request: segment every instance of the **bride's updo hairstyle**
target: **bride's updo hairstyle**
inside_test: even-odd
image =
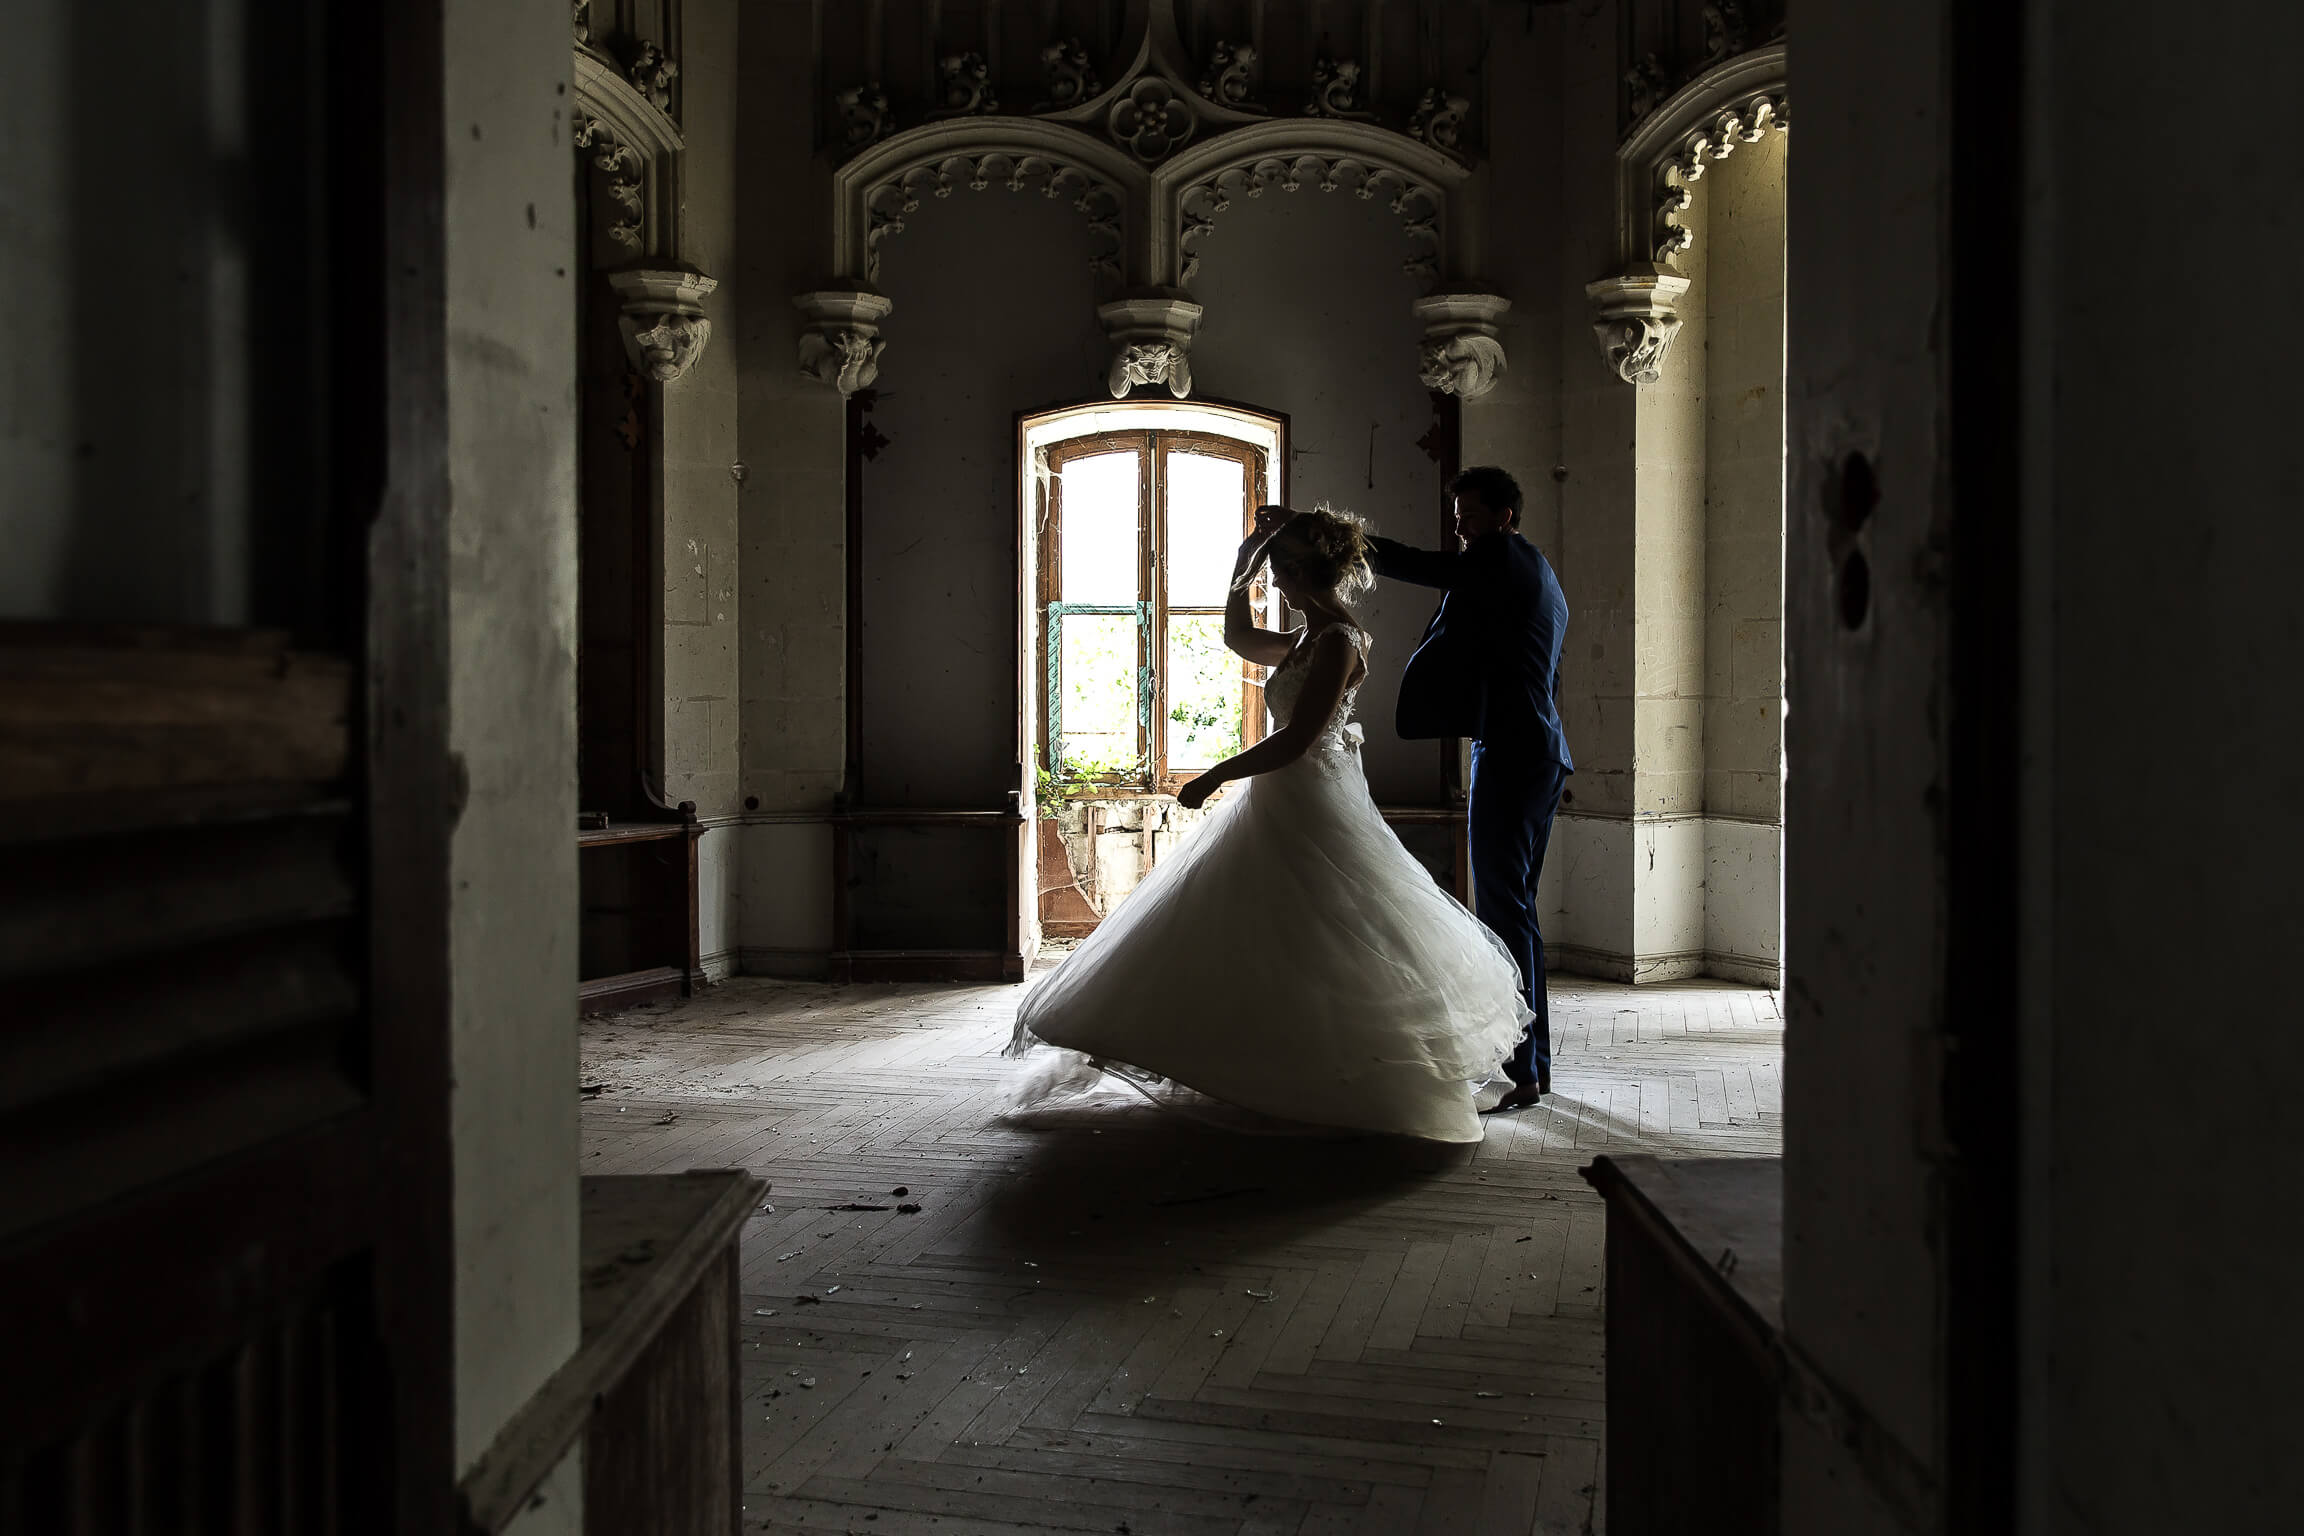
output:
[[[1311,591],[1333,591],[1346,599],[1368,589],[1373,581],[1364,521],[1324,502],[1290,519],[1267,547],[1274,571],[1292,585]]]

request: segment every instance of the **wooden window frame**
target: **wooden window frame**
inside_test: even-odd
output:
[[[1138,707],[1136,741],[1140,771],[1133,777],[1105,777],[1112,798],[1169,796],[1203,769],[1171,770],[1168,763],[1168,628],[1171,616],[1221,615],[1222,607],[1171,606],[1165,573],[1168,542],[1166,472],[1169,453],[1181,451],[1238,462],[1245,475],[1241,535],[1248,536],[1263,489],[1271,480],[1270,452],[1253,442],[1208,431],[1148,428],[1094,434],[1060,440],[1046,448],[1046,473],[1037,477],[1039,538],[1037,555],[1038,663],[1033,675],[1040,694],[1038,760],[1044,771],[1053,767],[1061,720],[1055,669],[1061,653],[1058,624],[1066,611],[1125,613],[1124,605],[1084,605],[1068,609],[1061,604],[1063,530],[1062,469],[1077,460],[1127,452],[1138,455],[1137,566]],[[1242,747],[1253,745],[1266,735],[1262,692],[1265,669],[1241,660]],[[1250,594],[1253,607],[1261,617],[1271,605],[1268,586],[1260,580]]]

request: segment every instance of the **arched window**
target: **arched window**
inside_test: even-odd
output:
[[[1110,794],[1170,793],[1199,772],[1261,738],[1265,727],[1261,673],[1223,646],[1223,615],[1238,546],[1252,525],[1254,508],[1282,496],[1277,474],[1284,422],[1277,418],[1219,408],[1146,404],[1055,413],[1027,422],[1037,624],[1033,625],[1040,767],[1060,780]],[[1275,597],[1260,586],[1250,595],[1261,621],[1270,622]]]

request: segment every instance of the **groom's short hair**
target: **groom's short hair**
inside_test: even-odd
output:
[[[1502,468],[1495,466],[1474,466],[1463,470],[1450,481],[1449,490],[1452,495],[1466,493],[1476,494],[1487,507],[1509,513],[1512,524],[1516,526],[1524,507],[1524,495],[1516,479]]]

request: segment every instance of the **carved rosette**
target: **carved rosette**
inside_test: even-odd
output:
[[[1098,307],[1097,316],[1114,345],[1114,355],[1105,380],[1111,397],[1123,400],[1138,386],[1162,383],[1176,399],[1188,398],[1191,391],[1189,360],[1191,342],[1202,320],[1203,308],[1169,289],[1118,300]]]
[[[836,390],[844,398],[871,386],[877,377],[878,361],[885,344],[879,327],[893,308],[891,299],[867,289],[855,288],[816,291],[795,296],[792,301],[803,317],[803,331],[799,345],[799,370]]]
[[[711,322],[703,315],[702,300],[717,287],[717,280],[689,268],[629,268],[605,274],[622,302],[618,325],[635,368],[660,384],[671,384],[685,375],[703,353],[711,334]]]
[[[1585,289],[1593,311],[1593,329],[1603,357],[1616,377],[1633,385],[1658,383],[1672,345],[1683,324],[1677,306],[1691,286],[1691,280],[1655,263],[1641,263],[1622,276],[1588,284]]]
[[[1145,165],[1155,164],[1183,147],[1191,139],[1197,127],[1194,114],[1180,92],[1162,78],[1148,75],[1140,79],[1112,105],[1106,124],[1112,138]]]
[[[1483,292],[1460,291],[1432,294],[1413,302],[1411,312],[1424,328],[1419,348],[1419,378],[1427,389],[1469,400],[1488,393],[1507,366],[1500,338],[1500,322],[1511,302],[1502,296]]]

